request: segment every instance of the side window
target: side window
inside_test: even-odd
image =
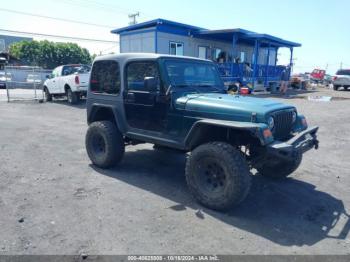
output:
[[[120,80],[120,71],[119,64],[115,61],[96,61],[93,66],[91,73],[90,90],[95,93],[107,94],[111,94],[115,95],[119,94],[121,85]]]
[[[52,73],[53,77],[58,77],[59,75],[59,70],[62,68],[60,67],[56,68],[55,68]]]
[[[175,42],[170,42],[170,46],[169,47],[170,51],[170,55],[183,56],[184,54],[184,45],[183,43]]]
[[[127,89],[130,90],[136,90],[145,91],[144,88],[144,81],[146,77],[152,77],[156,79],[158,83],[158,88],[156,89],[160,90],[160,78],[158,68],[156,63],[154,62],[133,62],[129,64],[128,63],[126,72],[127,76],[126,75],[127,83]]]

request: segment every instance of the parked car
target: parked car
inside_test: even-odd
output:
[[[40,85],[42,81],[40,75],[28,74],[26,81],[27,83],[34,84],[34,83]]]
[[[86,147],[88,155],[93,164],[101,168],[111,168],[122,160],[126,145],[145,143],[155,144],[158,149],[163,147],[182,152],[189,152],[185,170],[186,181],[190,191],[200,203],[212,209],[223,210],[238,204],[247,196],[251,183],[251,169],[255,168],[261,175],[273,178],[283,178],[293,173],[302,161],[303,153],[318,146],[316,135],[318,127],[308,127],[305,117],[297,112],[295,107],[278,102],[260,98],[228,94],[215,64],[211,61],[198,59],[146,53],[103,56],[94,59],[87,99],[87,120],[89,125],[86,135]]]
[[[291,76],[290,84],[293,88],[302,89],[306,89],[307,86],[309,82],[309,77],[305,74],[301,74],[295,74]]]
[[[330,86],[333,82],[333,76],[328,74],[325,74],[324,78],[323,83],[325,86]]]
[[[324,78],[326,73],[326,71],[322,69],[314,69],[311,74],[310,77],[311,75],[311,82],[313,83],[320,84],[318,83],[323,83]]]
[[[82,96],[86,96],[86,94],[90,73],[91,68],[89,65],[77,64],[70,65],[66,65],[60,66],[54,69],[52,73],[44,83],[43,88],[44,93],[45,97],[45,101],[51,101],[53,97],[57,97],[66,96],[69,103],[74,104],[78,102]]]
[[[342,87],[346,90],[350,87],[350,69],[339,69],[333,79],[333,86],[334,90],[338,90],[341,86]]]
[[[6,89],[6,83],[12,80],[12,76],[11,73],[5,73],[4,71],[0,71],[0,89]]]

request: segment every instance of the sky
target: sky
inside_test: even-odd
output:
[[[246,0],[242,1],[234,0],[178,0],[174,1],[166,0],[130,0],[126,1],[110,0],[30,0],[0,0],[0,8],[36,14],[81,21],[105,26],[97,26],[59,21],[51,19],[35,17],[0,10],[0,29],[79,37],[113,41],[106,43],[98,43],[69,40],[89,49],[90,53],[103,54],[114,52],[119,52],[118,36],[110,33],[112,29],[127,26],[129,21],[128,14],[140,11],[140,16],[136,19],[141,22],[157,18],[161,18],[194,25],[210,29],[242,28],[260,33],[270,34],[288,40],[301,43],[302,47],[294,49],[294,72],[308,72],[315,68],[327,69],[327,73],[334,74],[342,62],[343,68],[350,68],[350,0],[279,0]],[[289,49],[280,49],[279,62],[286,65],[289,58]],[[66,40],[51,38],[44,38],[53,41],[62,42]],[[34,39],[40,40],[45,39],[36,37]]]

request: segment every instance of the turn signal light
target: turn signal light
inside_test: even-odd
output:
[[[270,130],[271,129],[264,129],[263,134],[264,138],[267,138],[272,136],[272,134]]]
[[[308,124],[307,123],[306,118],[302,118],[302,120],[301,121],[303,126],[307,127]]]

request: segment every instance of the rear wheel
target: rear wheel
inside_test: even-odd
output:
[[[186,178],[189,189],[196,199],[203,205],[212,209],[219,210],[225,210],[238,204],[243,201],[249,192],[251,181],[249,168],[241,153],[235,149],[229,144],[221,142],[212,142],[200,146],[193,150],[186,163]]]
[[[67,88],[66,93],[67,99],[70,104],[76,104],[79,100],[80,98],[79,93],[73,92],[72,91],[70,88]]]
[[[90,124],[88,129],[85,142],[88,155],[91,161],[97,166],[103,168],[109,168],[115,166],[122,160],[125,150],[124,140],[121,133],[120,133],[115,124],[109,121],[101,121]]]
[[[333,85],[333,88],[336,92],[339,88],[339,86],[337,85]]]

